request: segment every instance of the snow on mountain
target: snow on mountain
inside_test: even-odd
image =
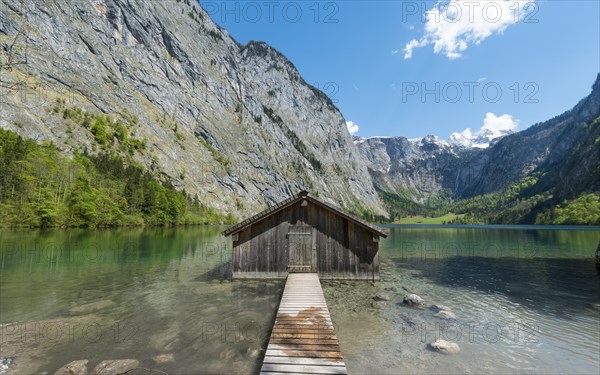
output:
[[[513,117],[507,114],[497,116],[489,111],[485,116],[483,125],[477,132],[473,133],[470,127],[459,133],[452,133],[450,137],[450,143],[456,146],[470,148],[487,148],[501,138],[507,135],[515,133],[519,123],[519,120],[513,119]]]
[[[474,134],[473,134],[470,129],[466,129],[462,132],[458,133],[456,132],[451,134],[449,141],[450,144],[456,146],[466,148],[487,148],[503,137],[515,133],[513,130],[499,130],[501,131],[483,130]]]

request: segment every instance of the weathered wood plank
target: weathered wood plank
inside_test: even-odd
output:
[[[334,344],[329,345],[317,344],[310,345],[308,344],[299,345],[281,344],[272,344],[270,348],[266,351],[274,354],[281,353],[285,353],[286,355],[297,356],[299,352],[305,355],[308,353],[312,356],[319,357],[325,356],[330,357],[341,358],[342,356],[338,346]]]
[[[318,275],[313,273],[299,273],[289,275],[279,307],[261,370],[261,374],[285,373],[338,374],[347,374],[327,305],[324,298]]]
[[[272,372],[302,373],[317,374],[347,374],[346,366],[321,366],[317,365],[281,364],[272,364],[266,363],[262,365],[261,373]]]
[[[318,358],[327,358],[332,359],[339,360],[343,359],[340,353],[339,349],[334,348],[330,348],[327,350],[298,350],[294,349],[278,350],[271,349],[267,350],[267,355],[274,356],[295,357]]]
[[[278,344],[289,344],[293,345],[298,344],[309,344],[313,345],[316,343],[315,340],[311,339],[294,339],[276,338],[272,338],[271,342]],[[328,339],[322,339],[318,341],[318,344],[338,344],[338,340]]]
[[[266,355],[264,359],[263,363],[276,364],[308,365],[329,366],[345,366],[344,362],[339,360],[326,358],[297,357],[290,357],[286,355],[280,356],[276,356]]]

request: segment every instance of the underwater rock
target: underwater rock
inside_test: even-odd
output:
[[[107,360],[103,361],[94,368],[92,375],[117,375],[125,373],[134,369],[138,368],[140,364],[138,360],[132,359],[121,359],[117,360]]]
[[[374,301],[389,301],[390,299],[389,295],[388,295],[384,293],[379,293],[372,297]]]
[[[430,308],[435,311],[437,312],[444,311],[451,311],[451,308],[445,305],[437,304],[435,304],[430,307]]]
[[[432,349],[440,353],[445,354],[455,354],[460,352],[460,348],[458,344],[453,342],[448,341],[441,339],[437,339],[434,343],[430,343],[429,346]]]
[[[415,294],[408,294],[404,296],[403,301],[406,304],[418,306],[422,306],[423,305],[425,301],[419,296]]]
[[[173,353],[169,353],[167,354],[160,354],[153,357],[152,358],[153,361],[158,364],[162,364],[172,362],[174,362],[175,358]]]
[[[73,361],[62,367],[53,374],[55,375],[88,375],[87,363],[90,362],[87,360],[77,360]]]
[[[4,374],[8,372],[11,368],[11,365],[14,361],[14,357],[4,357],[0,356],[0,374]]]
[[[246,354],[247,357],[250,358],[254,359],[259,357],[260,353],[260,349],[252,348],[248,348]]]
[[[101,300],[99,301],[90,303],[74,307],[69,310],[69,313],[76,315],[83,315],[92,313],[101,310],[112,307],[116,305],[113,301],[109,300]]]
[[[451,311],[447,310],[442,310],[435,314],[434,313],[434,317],[440,318],[443,319],[448,319],[448,320],[452,319],[456,319],[456,315]]]

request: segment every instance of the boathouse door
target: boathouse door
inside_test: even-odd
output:
[[[287,238],[288,238],[288,266],[287,268],[289,272],[317,272],[313,258],[314,247],[313,234],[313,227],[302,225],[294,225],[289,227]]]

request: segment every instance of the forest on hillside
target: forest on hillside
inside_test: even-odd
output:
[[[191,197],[184,191],[178,191],[167,181],[159,181],[149,172],[129,158],[108,149],[96,155],[90,155],[85,152],[76,152],[70,157],[63,153],[50,143],[37,144],[34,140],[25,139],[10,131],[0,129],[0,227],[100,227],[154,225],[215,224],[230,224],[237,220],[231,215],[224,215],[205,205],[197,197]],[[92,125],[104,141],[109,142],[107,129],[111,123],[104,119]],[[113,124],[117,132],[119,128],[118,122]]]

